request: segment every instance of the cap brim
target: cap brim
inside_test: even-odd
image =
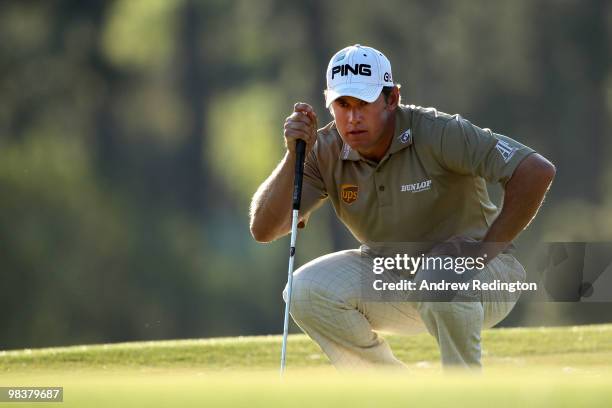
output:
[[[383,88],[383,85],[371,85],[367,84],[347,83],[332,89],[328,89],[326,93],[326,106],[328,109],[332,102],[338,98],[344,96],[348,96],[357,98],[367,102],[374,102],[379,96]]]

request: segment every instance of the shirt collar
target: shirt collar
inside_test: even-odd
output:
[[[352,149],[349,145],[343,142],[343,144],[342,148],[340,152],[340,157],[338,157],[342,160],[358,161],[363,158],[360,155],[357,151]]]
[[[386,156],[397,152],[413,144],[413,140],[411,126],[411,111],[409,107],[401,105],[396,110],[396,120],[394,134],[392,141]],[[349,145],[343,142],[342,148],[340,152],[339,159],[344,160],[357,161],[362,159],[362,158],[357,151],[352,149]]]

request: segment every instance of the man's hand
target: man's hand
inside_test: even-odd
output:
[[[472,258],[470,259],[483,258],[482,262],[486,264],[490,261],[508,246],[508,243],[502,242],[492,242],[478,241],[470,237],[462,235],[456,235],[443,242],[439,243],[432,248],[428,254],[428,256],[442,257],[446,256]]]
[[[285,143],[291,157],[295,157],[295,147],[297,138],[306,141],[306,154],[308,154],[314,145],[317,137],[317,117],[312,107],[308,104],[299,102],[294,105],[294,110],[292,114],[285,119],[284,130]]]
[[[317,136],[317,124],[316,115],[311,106],[305,103],[295,103],[293,112],[285,121],[284,134],[287,150],[284,157],[276,168],[258,189],[252,199],[250,216],[251,216],[250,228],[253,236],[258,242],[270,242],[290,232],[291,226],[291,218],[287,216],[291,214],[292,204],[293,181],[295,169],[295,148],[297,139],[303,139],[306,143],[306,153],[311,151]],[[308,216],[308,209],[302,209],[301,220]]]

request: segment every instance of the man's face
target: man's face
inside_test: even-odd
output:
[[[385,100],[384,95],[381,93],[376,101],[369,103],[357,98],[346,96],[337,98],[330,106],[332,114],[335,119],[337,129],[343,140],[353,149],[358,151],[362,156],[370,159],[379,160],[384,156],[390,144],[394,129],[394,111],[398,104],[393,101],[395,94],[390,95],[388,104]]]

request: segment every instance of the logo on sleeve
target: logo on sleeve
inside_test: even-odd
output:
[[[505,163],[508,163],[511,158],[512,158],[514,154],[518,149],[515,147],[511,146],[508,142],[501,140],[499,140],[495,147],[501,155]]]
[[[349,205],[356,201],[358,196],[358,187],[357,185],[349,184],[342,184],[341,187],[341,197],[344,202]]]

